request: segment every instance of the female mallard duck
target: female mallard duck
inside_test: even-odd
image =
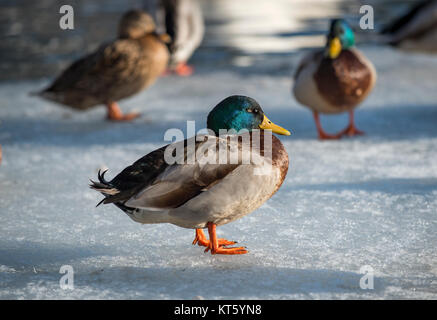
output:
[[[405,14],[384,29],[381,33],[387,36],[387,39],[390,44],[407,50],[431,52],[437,52],[437,0],[427,0],[419,2],[415,5]]]
[[[216,226],[226,224],[244,216],[259,207],[277,191],[284,180],[288,170],[288,155],[279,139],[272,135],[264,135],[265,131],[256,129],[266,129],[282,135],[291,135],[288,131],[272,123],[265,115],[259,104],[254,99],[243,96],[232,96],[223,100],[209,113],[207,123],[209,134],[196,136],[189,139],[162,147],[148,154],[126,168],[109,182],[104,179],[104,173],[98,175],[99,182],[92,181],[91,187],[106,196],[100,203],[113,203],[135,221],[143,224],[160,223],[169,223],[186,228],[196,229],[196,235],[193,244],[204,246],[214,254],[243,254],[248,252],[244,247],[225,247],[236,242],[216,238]],[[220,129],[239,131],[246,128],[245,133],[237,135],[223,135]],[[179,161],[172,159],[175,149],[180,156]],[[205,238],[202,228],[208,228],[209,240]],[[222,150],[226,152],[227,158],[223,158]]]
[[[354,108],[365,99],[372,89],[376,80],[376,71],[371,62],[360,52],[354,48],[355,40],[353,31],[345,21],[340,19],[336,19],[331,22],[330,32],[327,37],[327,44],[325,49],[314,51],[303,58],[294,77],[294,84],[293,91],[297,101],[311,109],[313,113],[318,133],[319,139],[337,139],[344,135],[352,136],[364,133],[355,127],[354,120]],[[349,112],[349,124],[347,128],[335,135],[325,133],[320,124],[319,113],[332,114],[345,112]]]
[[[85,110],[100,104],[106,105],[108,118],[115,121],[130,120],[138,116],[137,112],[123,115],[116,101],[130,96],[139,92],[153,83],[159,75],[165,71],[169,57],[168,49],[164,41],[168,41],[168,36],[156,34],[153,19],[147,14],[139,10],[133,10],[124,14],[119,25],[119,38],[113,42],[103,45],[96,51],[76,61],[59,76],[51,86],[38,94],[43,97],[79,110]]]

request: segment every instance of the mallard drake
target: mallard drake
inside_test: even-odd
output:
[[[110,181],[105,180],[103,172],[98,174],[99,183],[92,181],[90,187],[102,193],[105,197],[100,203],[113,203],[135,221],[143,224],[162,223],[169,223],[185,228],[196,229],[194,243],[206,247],[205,252],[211,250],[211,254],[243,254],[248,252],[244,247],[226,247],[236,242],[216,238],[216,227],[233,221],[246,215],[259,207],[279,189],[287,174],[289,161],[287,152],[278,138],[272,135],[264,134],[268,130],[281,135],[290,135],[290,132],[272,123],[265,115],[261,107],[254,99],[244,96],[230,96],[222,101],[209,113],[207,121],[208,134],[195,136],[186,140],[170,144],[151,152],[126,168]],[[233,130],[230,134],[224,135],[220,129]],[[204,227],[209,230],[209,241],[203,232]],[[243,129],[247,129],[241,134],[232,134]],[[175,154],[180,154],[178,159],[171,158]],[[224,159],[221,151],[227,151]]]
[[[437,52],[437,0],[426,0],[420,2],[415,5],[404,15],[397,19],[382,30],[382,34],[386,36],[389,44],[406,50],[430,52]]]
[[[165,42],[170,40],[167,35],[158,35],[155,31],[155,25],[153,19],[143,11],[137,10],[131,10],[124,14],[119,24],[119,38],[111,43],[103,45],[96,51],[76,61],[70,66],[46,89],[38,94],[43,97],[61,104],[80,110],[85,110],[101,104],[107,105],[107,118],[114,121],[130,120],[137,117],[137,112],[123,115],[116,101],[135,94],[152,84],[156,79],[166,68],[169,58],[169,53]]]
[[[376,79],[376,72],[372,63],[359,51],[355,47],[355,36],[350,26],[343,19],[336,19],[331,22],[330,30],[327,36],[326,48],[313,51],[306,55],[300,63],[294,76],[293,94],[298,101],[312,110],[318,132],[319,139],[337,139],[345,135],[351,136],[363,134],[363,132],[357,129],[354,122],[354,108],[365,99],[374,86]],[[342,131],[334,135],[325,133],[320,123],[319,113],[334,114],[344,112],[349,112],[349,125]]]

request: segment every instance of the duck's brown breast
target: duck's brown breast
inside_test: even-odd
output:
[[[314,75],[314,79],[318,90],[321,96],[332,105],[341,109],[355,106],[363,100],[371,90],[373,85],[372,72],[369,65],[367,65],[357,56],[356,52],[349,50],[343,50],[336,59],[322,58],[318,68]]]
[[[276,186],[276,188],[272,194],[273,195],[281,186],[286,177],[288,171],[289,165],[289,158],[288,154],[280,140],[276,137],[272,136],[272,166],[278,168],[280,173],[280,177]]]
[[[138,69],[140,73],[143,78],[143,87],[146,87],[153,83],[165,70],[167,66],[169,58],[169,53],[167,47],[159,38],[157,34],[152,34],[145,37],[140,40],[140,45],[143,52],[142,58],[138,62]]]
[[[272,140],[272,151],[271,149],[272,164],[273,168],[279,169],[279,177],[274,190],[270,196],[273,196],[276,192],[281,186],[286,177],[288,171],[289,165],[289,157],[287,152],[282,143],[276,136],[272,134],[271,136]],[[269,137],[262,134],[260,136],[260,151],[261,155],[266,156],[264,148],[265,145],[264,140],[265,137]]]

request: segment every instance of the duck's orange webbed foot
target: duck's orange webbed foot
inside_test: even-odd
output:
[[[350,137],[358,135],[363,135],[366,133],[356,128],[354,120],[354,112],[353,110],[349,112],[349,125],[343,130],[338,134],[341,136],[346,135]]]
[[[178,64],[174,70],[175,73],[180,76],[189,76],[193,74],[194,70],[194,69],[192,66],[188,65],[184,62],[182,62]]]
[[[183,76],[184,77],[191,76],[194,72],[194,67],[193,67],[189,65],[184,62],[180,62],[175,66],[167,69],[160,75],[164,77],[171,75]]]
[[[349,125],[348,127],[343,130],[339,133],[341,136],[346,135],[350,137],[358,135],[363,135],[366,133],[358,129],[354,126]]]
[[[140,114],[138,113],[133,113],[123,114],[120,108],[116,102],[111,102],[106,105],[107,107],[107,119],[113,121],[130,121],[140,116]]]
[[[323,131],[319,131],[318,134],[319,141],[320,140],[336,140],[341,139],[342,134],[334,134],[336,135],[329,134]]]
[[[233,241],[229,241],[225,239],[217,238],[216,233],[216,225],[209,221],[207,225],[210,239],[208,241],[202,229],[196,229],[196,236],[193,242],[193,245],[197,243],[200,246],[206,246],[205,252],[211,251],[211,254],[227,254],[231,255],[236,254],[244,254],[248,252],[244,247],[236,247],[226,248],[225,246],[237,243]]]
[[[196,234],[195,238],[192,243],[193,245],[198,244],[199,246],[203,246],[206,247],[205,252],[209,251],[210,249],[210,242],[206,237],[202,229],[196,229]],[[216,240],[218,240],[218,244],[221,248],[221,246],[225,246],[232,245],[238,243],[235,241],[231,241],[224,239],[220,238]]]
[[[221,254],[230,255],[245,254],[249,252],[243,247],[235,247],[227,248],[223,247],[219,247],[215,249],[211,249],[211,254]]]

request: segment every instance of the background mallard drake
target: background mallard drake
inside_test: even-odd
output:
[[[248,252],[243,248],[223,248],[234,242],[216,238],[215,227],[231,222],[244,216],[256,209],[266,201],[279,189],[287,174],[289,161],[287,152],[280,141],[275,136],[265,135],[272,138],[272,152],[268,152],[263,133],[259,145],[254,138],[254,129],[269,129],[276,133],[290,135],[288,131],[272,123],[255,100],[244,96],[231,96],[219,103],[209,114],[207,124],[212,134],[199,135],[183,141],[162,147],[148,154],[125,169],[110,181],[106,181],[103,174],[98,174],[99,182],[92,182],[91,187],[106,196],[101,203],[113,203],[125,212],[136,222],[145,223],[170,223],[181,227],[197,229],[194,243],[206,246],[211,253],[232,254],[240,254]],[[233,140],[231,135],[219,136],[219,129],[248,130]],[[166,156],[181,148],[180,159],[170,165]],[[227,150],[228,161],[219,161],[219,150]],[[210,241],[206,240],[201,228],[208,228]],[[195,154],[195,160],[190,164],[188,160]],[[205,164],[205,153],[207,158],[212,160]]]
[[[164,42],[165,38],[156,34],[153,19],[147,14],[139,10],[131,10],[122,17],[119,26],[119,38],[111,43],[103,45],[96,51],[76,61],[69,67],[46,89],[38,94],[43,97],[79,110],[85,110],[100,104],[106,105],[108,112],[108,118],[112,120],[130,120],[138,116],[138,114],[131,114],[123,115],[116,101],[133,95],[152,84],[156,79],[166,68],[169,57],[168,50]]]
[[[344,135],[352,136],[363,133],[354,126],[354,108],[364,100],[373,88],[376,80],[376,72],[372,63],[359,51],[354,47],[355,39],[353,31],[345,21],[340,19],[336,19],[331,22],[330,32],[327,37],[327,44],[325,48],[311,52],[304,57],[298,67],[294,77],[293,93],[298,102],[304,105],[312,110],[320,139],[337,139]],[[324,132],[320,124],[319,113],[334,114],[343,112],[349,112],[350,120],[348,127],[336,135],[331,135]]]

